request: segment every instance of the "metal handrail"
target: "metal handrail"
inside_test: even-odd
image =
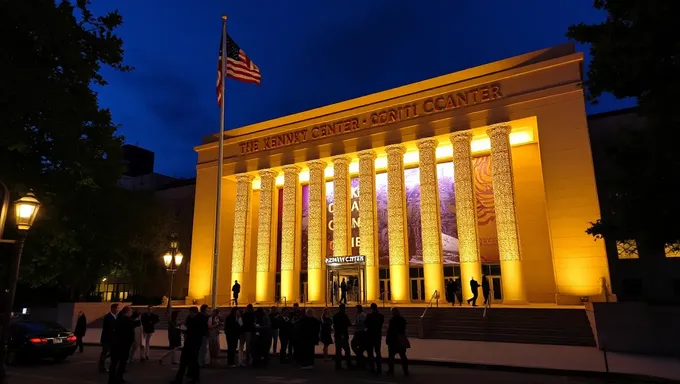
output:
[[[306,307],[307,300],[303,300],[307,298],[306,297],[305,293],[301,293],[296,299],[297,302],[299,303],[303,303],[303,307]]]
[[[284,308],[287,307],[287,297],[285,296],[281,296],[275,303],[276,306],[278,307],[281,302],[282,299],[284,303]]]
[[[423,312],[423,313],[420,318],[423,319],[425,316],[427,311],[432,305],[433,304],[433,300],[436,300],[436,304],[438,308],[439,294],[438,290],[435,290],[432,295],[429,301],[428,305]]]

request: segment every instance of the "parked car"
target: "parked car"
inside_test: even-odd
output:
[[[76,336],[65,328],[57,323],[53,322],[33,321],[27,321],[24,320],[15,322],[10,325],[7,344],[7,364],[14,364],[20,361],[44,359],[51,358],[57,361],[62,361],[74,354],[76,348]]]

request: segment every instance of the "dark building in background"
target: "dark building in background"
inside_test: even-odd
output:
[[[642,239],[617,239],[605,238],[612,290],[617,296],[619,301],[680,302],[680,253],[674,252],[658,244],[645,244]],[[616,165],[605,149],[623,130],[645,129],[645,120],[637,114],[637,108],[628,108],[589,116],[588,121],[598,194],[602,218],[606,219],[612,212],[612,206],[609,197],[612,193],[606,181],[605,175],[613,170]]]
[[[125,170],[124,175],[131,177],[134,177],[153,173],[154,168],[155,154],[151,151],[134,145],[126,144],[123,147],[123,157],[125,164]]]

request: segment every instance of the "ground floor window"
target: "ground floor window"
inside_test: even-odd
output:
[[[114,302],[125,301],[131,296],[138,294],[138,289],[135,288],[134,284],[130,283],[112,283],[102,282],[95,287],[94,295],[101,297],[101,301],[108,302]]]

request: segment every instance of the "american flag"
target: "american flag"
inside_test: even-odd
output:
[[[249,59],[245,53],[227,34],[227,61],[226,76],[243,82],[261,84],[261,76],[259,68]],[[223,97],[222,92],[222,60],[223,56],[222,47],[222,41],[220,41],[220,46],[218,59],[217,82],[217,97],[218,105],[221,105]]]

